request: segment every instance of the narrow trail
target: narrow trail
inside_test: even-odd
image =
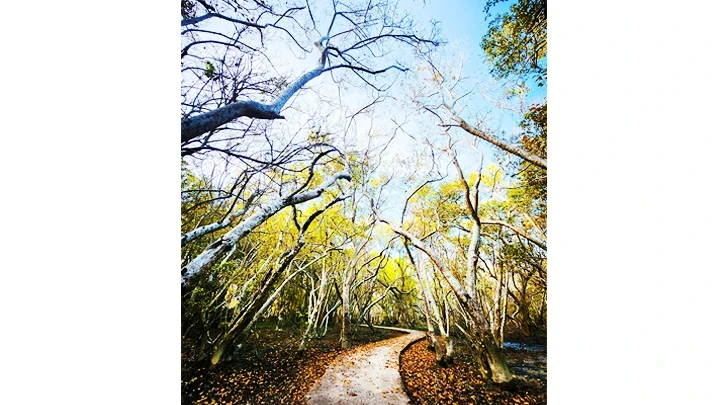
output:
[[[306,398],[309,405],[351,405],[395,405],[408,404],[409,400],[402,387],[402,382],[399,370],[399,360],[400,352],[411,343],[424,338],[425,334],[420,331],[389,327],[374,326],[377,328],[400,331],[408,334],[355,348],[332,363],[321,378],[310,390]]]

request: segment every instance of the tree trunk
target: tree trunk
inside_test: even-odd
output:
[[[499,346],[502,348],[504,345],[504,329],[506,320],[507,312],[508,283],[509,272],[505,277],[503,283],[502,291],[501,314],[500,322],[499,339]]]
[[[503,320],[502,317],[502,311],[501,307],[502,301],[502,286],[503,286],[501,273],[496,280],[496,285],[494,293],[493,302],[493,306],[492,329],[492,333],[495,343],[498,347],[502,347],[502,339],[500,335],[500,332]]]
[[[258,318],[262,308],[267,308],[268,297],[279,277],[291,263],[304,245],[304,242],[300,241],[294,248],[289,251],[277,269],[270,269],[262,281],[260,290],[251,299],[249,304],[244,308],[239,316],[234,320],[230,329],[220,338],[218,343],[214,346],[212,355],[210,360],[211,366],[215,366],[220,362],[227,359],[230,353],[227,352],[228,347],[239,339],[240,341],[244,341],[244,335],[248,334],[250,329]]]
[[[435,350],[435,348],[439,347],[435,336],[434,329],[432,324],[429,305],[427,295],[428,294],[421,280],[418,284],[420,285],[423,298],[424,309],[424,313],[426,321],[427,327],[427,341],[429,350]],[[415,267],[414,264],[413,262],[413,267]],[[417,274],[417,268],[416,271]]]
[[[446,329],[441,316],[439,308],[431,289],[432,284],[430,283],[429,276],[426,270],[422,265],[416,269],[421,279],[421,284],[425,285],[424,291],[427,291],[427,299],[429,307],[432,311],[436,323],[437,323],[440,334],[447,339]],[[435,336],[433,331],[432,339],[433,345],[433,349],[436,354],[436,361],[440,364],[445,364],[445,357],[443,353],[443,350],[438,340]]]
[[[538,325],[544,329],[546,325],[547,307],[547,290],[543,291],[543,297],[541,303],[541,307],[539,319],[540,321],[540,325]]]
[[[321,322],[321,326],[323,325],[324,330],[321,336],[324,337],[327,333],[328,326],[331,314],[340,306],[342,302],[341,300],[337,300],[333,306],[326,313]]]
[[[348,349],[351,347],[350,334],[350,324],[351,320],[350,311],[350,282],[344,282],[342,290],[342,311],[341,334],[341,345],[342,349]]]
[[[280,115],[280,111],[291,97],[308,82],[322,74],[325,63],[324,50],[320,62],[314,69],[307,72],[298,78],[284,89],[269,103],[265,104],[249,100],[238,101],[205,113],[181,120],[181,142],[188,142],[206,133],[214,130],[221,126],[241,117],[245,117],[271,120],[285,118]]]
[[[514,377],[510,371],[503,355],[499,348],[495,344],[491,336],[487,336],[477,335],[477,340],[472,344],[475,346],[478,359],[479,370],[483,378],[492,380],[497,383],[502,383],[511,381]]]
[[[270,269],[260,282],[261,288],[243,309],[240,314],[232,323],[232,325],[228,331],[220,340],[211,358],[211,366],[214,366],[228,357],[227,349],[229,345],[233,343],[237,340],[244,341],[252,327],[263,311],[267,309],[285,284],[295,275],[299,273],[302,269],[298,270],[285,280],[281,286],[273,294],[268,297],[279,277],[291,264],[305,244],[304,235],[312,221],[337,202],[341,201],[345,198],[338,197],[332,201],[322,209],[312,213],[299,230],[298,240],[294,247],[280,256],[283,259],[276,270]]]
[[[446,104],[445,107],[450,113],[454,121],[463,129],[467,132],[492,144],[509,153],[522,158],[528,162],[543,169],[547,169],[547,160],[528,152],[519,147],[514,146],[482,130],[477,127],[473,127],[461,118]]]
[[[395,226],[381,216],[371,201],[371,208],[378,220],[389,225],[394,232],[409,239],[411,243],[426,254],[443,276],[452,289],[459,303],[468,315],[469,326],[478,343],[474,345],[479,353],[481,373],[495,382],[502,383],[510,381],[514,378],[500,350],[495,344],[490,333],[490,326],[487,320],[483,315],[479,299],[472,299],[460,282],[447,267],[443,265],[437,254],[422,241],[404,228]]]
[[[521,331],[525,337],[530,336],[534,333],[533,322],[530,313],[528,300],[527,293],[527,285],[528,281],[526,279],[522,284],[522,289],[520,293],[520,297],[522,302],[520,307],[521,321]]]
[[[377,331],[376,330],[373,325],[368,314],[364,318],[366,324],[370,330],[373,334]]]
[[[207,247],[201,254],[196,257],[181,270],[181,281],[182,285],[186,285],[190,284],[195,276],[204,269],[211,266],[225,253],[229,251],[240,240],[246,236],[255,228],[286,207],[302,203],[316,198],[322,195],[326,189],[340,179],[351,181],[349,174],[343,172],[337,173],[321,184],[317,188],[299,193],[294,193],[268,204],[263,207],[257,212],[238,224],[219,239]]]
[[[429,301],[427,288],[424,282],[424,278],[420,276],[420,273],[415,261],[410,251],[407,241],[405,241],[405,248],[412,265],[419,279],[419,283],[423,299],[424,311],[427,327],[427,331],[426,338],[429,350],[435,351],[436,355],[436,361],[439,362],[442,360],[439,342],[438,341],[435,335],[434,329],[431,318]]]
[[[445,336],[446,346],[445,355],[445,359],[444,359],[447,364],[451,364],[453,363],[454,353],[454,342],[452,339],[449,335],[449,334]]]

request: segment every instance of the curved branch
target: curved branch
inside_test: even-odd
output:
[[[231,22],[259,29],[263,29],[269,27],[282,28],[275,25],[290,12],[305,9],[305,7],[294,7],[287,10],[281,15],[275,23],[271,24],[259,24],[248,21],[231,18],[216,12],[211,12],[201,16],[181,20],[181,26],[193,25],[211,18],[219,18]]]
[[[229,216],[223,220],[197,228],[185,234],[181,238],[181,245],[183,247],[192,241],[204,235],[229,226],[233,220],[246,214],[254,200],[259,193],[255,192],[248,199],[243,209]]]
[[[192,18],[185,19],[181,20],[181,26],[193,25],[208,19],[213,18],[219,18],[227,21],[236,23],[244,25],[255,28],[262,29],[268,25],[262,25],[242,20],[231,18],[215,12],[211,12],[204,15]]]
[[[268,104],[264,104],[259,102],[249,100],[239,101],[199,115],[185,119],[181,121],[181,138],[183,143],[187,142],[238,118],[243,117],[262,119],[285,119],[279,112],[291,97],[301,88],[311,80],[319,76],[323,72],[324,62],[314,69],[301,76],[287,87]]]
[[[481,224],[494,225],[500,225],[506,227],[510,229],[519,235],[525,238],[544,250],[547,250],[547,247],[545,243],[537,238],[519,229],[508,223],[502,221],[496,220],[484,220]]]
[[[322,73],[330,71],[340,68],[345,68],[350,69],[356,71],[361,71],[370,74],[376,74],[383,73],[391,69],[396,69],[405,72],[409,70],[406,68],[400,67],[396,65],[392,65],[383,69],[377,70],[371,70],[363,67],[355,66],[348,64],[340,64],[342,65],[337,65],[323,69]]]
[[[331,185],[341,179],[349,181],[351,180],[350,174],[344,171],[332,176],[316,188],[305,192],[281,198],[266,205],[256,213],[240,223],[208,247],[181,270],[181,281],[183,285],[188,285],[193,278],[201,271],[215,263],[221,256],[224,253],[228,251],[240,240],[246,236],[255,228],[286,207],[302,203],[316,198],[323,194]]]

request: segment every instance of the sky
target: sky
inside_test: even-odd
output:
[[[487,31],[488,25],[492,18],[487,18],[483,10],[485,1],[445,0],[429,0],[424,2],[415,0],[404,0],[399,3],[414,15],[415,21],[424,25],[431,21],[438,21],[441,29],[441,37],[449,43],[443,51],[450,60],[460,57],[464,58],[463,75],[468,77],[468,83],[486,83],[490,86],[498,85],[488,74],[489,68],[485,61],[484,53],[480,45],[481,40]],[[517,115],[494,108],[483,98],[470,101],[467,105],[466,111],[476,108],[483,111],[489,111],[488,120],[495,123],[495,129],[512,132],[518,119]],[[465,171],[476,170],[478,163],[478,153],[467,149],[458,148],[458,160]],[[495,155],[498,149],[482,140],[476,146],[482,154],[484,168],[495,162]],[[405,194],[402,196],[398,195],[391,199],[396,202],[389,207],[390,215],[396,214],[404,202],[404,195],[415,186],[395,189],[396,194]],[[506,12],[515,1],[511,0],[497,5],[490,10],[494,15]],[[397,140],[393,153],[401,154],[412,141],[407,138]],[[528,98],[537,100],[545,97],[545,88],[537,89],[534,85]],[[456,178],[456,171],[451,167],[448,178]],[[463,114],[464,118],[472,123],[470,114]],[[463,133],[461,137],[473,139],[471,135]],[[435,125],[434,120],[430,126]]]
[[[366,144],[368,132],[385,137],[396,131],[396,122],[403,122],[403,131],[399,131],[383,155],[384,163],[396,163],[402,160],[423,162],[423,156],[428,156],[429,149],[407,135],[421,139],[427,136],[433,138],[433,143],[447,141],[437,136],[441,132],[436,118],[427,113],[421,114],[407,99],[407,89],[419,77],[428,73],[413,71],[402,74],[392,72],[381,79],[396,80],[388,95],[395,98],[387,100],[357,118],[352,126],[348,127],[348,117],[375,97],[375,92],[367,86],[356,86],[340,90],[328,73],[313,80],[292,98],[283,111],[286,119],[273,122],[273,130],[288,136],[305,131],[322,123],[325,129],[334,133],[340,147],[351,148]],[[448,43],[437,52],[438,66],[445,64],[455,74],[462,59],[463,67],[461,88],[477,90],[460,104],[461,116],[473,124],[476,116],[481,116],[491,130],[513,133],[520,118],[517,114],[498,108],[478,91],[484,89],[489,97],[501,100],[505,87],[489,75],[480,43],[490,20],[485,18],[483,1],[400,0],[399,7],[411,15],[419,31],[429,32],[432,21],[438,21],[440,28],[440,37]],[[318,52],[314,47],[309,55],[290,44],[285,34],[277,30],[266,30],[267,55],[273,66],[266,66],[279,74],[293,79],[312,69],[317,64]],[[398,217],[406,194],[416,185],[400,181],[388,189],[393,191],[385,208],[391,218]],[[476,144],[478,150],[483,156],[484,168],[494,162],[497,148],[483,141],[477,142],[474,136],[455,129],[456,138]],[[310,3],[319,30],[324,34],[332,12],[330,1],[318,0]],[[388,57],[372,65],[378,68],[398,62],[411,67],[416,63],[411,50],[398,47]],[[479,154],[470,148],[458,147],[458,160],[465,171],[477,170]],[[441,166],[448,174],[448,180],[457,177],[454,168],[448,166],[449,160],[445,159]],[[499,4],[492,9],[493,13],[503,13],[514,1]],[[305,12],[298,14],[298,19],[309,21]],[[545,89],[531,96],[543,99]],[[310,44],[318,38],[305,38],[304,46]],[[314,121],[309,114],[311,110],[320,117]],[[207,25],[223,23],[211,19]],[[338,105],[344,110],[338,113]],[[213,165],[206,161],[207,168]]]
[[[177,355],[179,351],[180,308],[177,304],[178,217],[177,106],[177,18],[177,3],[145,2],[143,9],[87,0],[81,3],[47,2],[32,17],[33,30],[27,18],[11,18],[3,26],[9,39],[21,32],[23,40],[6,42],[7,53],[23,63],[6,63],[8,81],[3,90],[11,118],[4,126],[6,157],[2,160],[5,190],[34,197],[40,184],[45,198],[5,198],[7,248],[4,264],[7,286],[32,286],[33,294],[44,299],[28,300],[27,288],[8,288],[2,296],[6,323],[25,333],[6,333],[3,366],[11,371],[1,394],[5,403],[52,403],[63,397],[88,405],[103,397],[109,403],[137,402],[139,392],[148,403],[179,402]],[[720,89],[713,52],[717,45],[715,3],[696,1],[677,7],[670,3],[611,1],[604,3],[554,0],[549,3],[552,67],[550,71],[552,168],[549,172],[552,322],[548,337],[554,383],[547,388],[552,404],[622,404],[626,403],[705,404],[717,402],[716,369],[719,353],[687,339],[688,329],[677,325],[679,319],[706,342],[720,339],[714,323],[718,280],[714,265],[720,216],[712,192],[717,180],[717,95]],[[40,243],[38,226],[27,226],[40,213],[42,231],[63,231],[52,243]],[[6,15],[27,16],[26,2],[7,2]],[[610,260],[595,260],[599,247],[613,254]],[[47,345],[47,330],[74,330],[72,334],[56,333]],[[132,255],[116,252],[132,241]],[[32,47],[49,42],[48,32],[59,46]],[[702,221],[688,220],[688,213],[702,213]],[[96,18],[89,18],[79,9],[92,10]],[[607,380],[613,389],[597,389]],[[633,367],[617,367],[631,359]],[[76,356],[103,352],[103,356]],[[119,381],[134,390],[122,390]],[[41,323],[34,314],[46,315]]]

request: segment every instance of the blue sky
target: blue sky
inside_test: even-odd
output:
[[[468,0],[426,0],[424,7],[422,1],[414,0],[404,0],[400,3],[417,15],[416,22],[424,22],[437,19],[442,25],[442,36],[450,41],[466,42],[468,46],[469,65],[487,70],[483,65],[484,53],[480,45],[481,40],[487,31],[489,23],[495,16],[509,11],[511,5],[516,4],[517,0],[510,0],[497,4],[490,9],[491,17],[487,19],[484,11],[485,1],[481,0],[474,1]],[[531,96],[542,98],[545,93],[545,89],[539,88],[532,83],[527,83],[535,93]]]
[[[480,43],[492,18],[487,19],[483,9],[486,2],[453,0],[448,1],[430,0],[423,5],[423,1],[403,0],[400,6],[409,10],[418,24],[427,28],[432,20],[439,21],[441,29],[441,37],[449,42],[444,51],[450,60],[460,52],[466,60],[462,75],[468,77],[468,82],[490,82],[494,81],[489,74],[489,67],[485,62],[485,56]],[[520,117],[516,114],[495,108],[486,100],[481,97],[477,97],[468,103],[462,115],[471,124],[475,123],[473,117],[476,112],[488,112],[487,118],[490,128],[510,132],[516,129],[516,125]],[[385,208],[389,218],[398,215],[406,194],[414,185],[399,183],[399,187],[390,189],[388,204]],[[466,174],[477,169],[479,156],[476,152],[458,147],[458,159]],[[496,162],[494,158],[499,149],[482,140],[477,147],[483,154],[483,169]],[[530,102],[543,100],[547,88],[536,88],[532,82],[527,84],[532,87],[526,101]],[[511,0],[497,5],[491,9],[493,16],[505,12],[517,1]],[[405,146],[412,146],[412,140],[397,140],[400,150],[406,151]],[[472,140],[473,136],[459,129],[455,129],[457,137]],[[456,178],[455,168],[448,168],[448,180]],[[431,129],[436,123],[431,121],[428,125]]]
[[[502,94],[501,86],[490,77],[480,43],[490,20],[485,18],[484,1],[400,0],[399,8],[410,13],[421,31],[429,32],[430,21],[438,21],[441,29],[440,36],[449,43],[438,52],[438,60],[452,64],[461,54],[465,60],[463,72],[468,87],[480,82],[493,90],[494,94]],[[314,110],[321,111],[320,118],[334,114],[326,126],[335,133],[341,133],[346,121],[344,114],[331,113],[338,100],[351,112],[365,104],[369,96],[368,88],[358,87],[339,92],[329,75],[324,75],[309,83],[288,105],[291,109],[285,114],[287,119],[273,124],[276,130],[286,133],[293,133],[308,123],[308,116],[301,111],[305,105],[312,105]],[[313,53],[304,55],[288,44],[284,34],[269,30],[267,39],[277,37],[277,44],[269,47],[268,52],[279,72],[293,78],[314,67],[318,56]],[[520,118],[517,114],[496,108],[479,94],[466,103],[461,115],[472,124],[476,123],[475,115],[480,115],[492,130],[503,130],[511,132]],[[364,137],[371,125],[373,132],[387,135],[394,128],[389,119],[406,116],[409,111],[397,103],[387,102],[380,106],[374,114],[360,121],[365,121],[358,125],[355,140]],[[415,135],[439,131],[437,120],[428,114],[410,112],[408,117],[416,122],[408,126],[409,132]],[[422,148],[417,142],[402,134],[394,140],[384,160],[388,164],[392,155],[408,157],[414,151]],[[316,0],[313,6],[316,19],[321,30],[329,24],[330,0]],[[476,170],[479,155],[464,148],[458,148],[460,163],[467,172]],[[481,140],[479,147],[484,157],[484,168],[493,162],[497,148]],[[392,55],[407,65],[413,63],[410,49],[399,48]],[[505,12],[515,0],[498,4],[491,10],[495,14]],[[316,101],[319,94],[334,101],[332,105],[321,106]],[[456,137],[472,141],[475,137],[455,128]],[[392,89],[393,94],[403,98],[405,90],[400,84]],[[457,176],[453,168],[449,173],[451,178]],[[410,71],[405,77],[412,81],[413,75]],[[395,192],[402,193],[404,187],[397,187]],[[381,68],[386,61],[377,61]],[[544,97],[544,87],[538,97]]]
[[[486,14],[483,10],[486,1],[448,0],[427,0],[423,6],[423,1],[413,0],[402,0],[401,5],[409,10],[415,17],[416,22],[428,27],[431,20],[437,20],[440,24],[442,37],[449,42],[448,48],[457,47],[466,59],[463,75],[468,77],[469,81],[478,80],[484,81],[491,80],[489,74],[490,67],[485,62],[485,56],[480,44],[482,38],[487,31],[488,25],[492,18],[486,18]],[[495,108],[490,117],[501,130],[512,131],[519,116]],[[532,80],[525,84],[530,88],[530,92],[526,97],[527,103],[538,102],[546,97],[546,87],[537,88]],[[479,110],[492,110],[486,100],[480,99],[469,104],[466,110],[467,114],[464,118],[468,119],[473,109]],[[493,16],[507,12],[515,0],[510,0],[495,5],[490,11]],[[486,145],[486,161],[497,149],[493,146]]]

